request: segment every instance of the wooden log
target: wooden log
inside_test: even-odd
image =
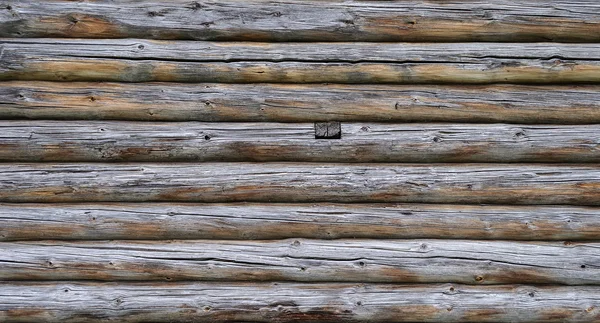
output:
[[[457,83],[466,84],[515,83],[551,84],[560,83],[589,83],[600,82],[600,44],[494,43],[285,43],[204,42],[125,40],[1,39],[3,57],[0,63],[0,80],[94,81],[143,82],[157,81],[178,82],[265,83],[382,83],[405,84]]]
[[[474,204],[549,204],[600,205],[600,168],[596,166],[571,165],[567,166],[489,164],[485,165],[406,165],[388,164],[242,163],[180,163],[176,164],[160,163],[121,164],[113,163],[0,164],[0,202],[140,202],[163,201],[202,202],[384,202]]]
[[[115,321],[128,323],[141,322],[363,322],[387,323],[394,322],[573,322],[579,323],[597,322],[599,318],[600,286],[526,286],[522,285],[478,286],[449,285],[325,284],[272,283],[268,284],[213,283],[10,283],[3,282],[0,286],[3,300],[0,304],[0,320],[7,323],[20,322],[98,322]]]
[[[592,85],[566,86],[488,85],[484,86],[388,85],[318,85],[258,84],[217,84],[147,83],[143,84],[119,83],[79,83],[31,82],[0,82],[0,119],[97,119],[163,121],[308,122],[335,120],[345,122],[424,122],[483,122],[581,124],[600,123],[600,87]]]
[[[503,284],[512,283],[582,285],[600,285],[600,266],[599,243],[528,242],[457,240],[318,240],[291,239],[279,241],[257,241],[207,240],[79,242],[49,241],[0,243],[0,280],[59,280],[134,281],[158,280],[175,281],[179,280],[341,282]]]
[[[191,239],[274,239],[297,238],[331,239],[348,238],[399,239],[420,239],[427,238],[460,239],[545,240],[597,240],[600,235],[600,210],[586,207],[536,206],[471,206],[467,205],[383,204],[368,205],[360,204],[179,204],[154,203],[132,204],[0,204],[0,241],[55,239],[60,240],[123,240],[127,239],[150,240]]]
[[[313,123],[293,124],[271,123],[199,123],[195,122],[173,123],[73,121],[69,122],[53,121],[0,121],[0,162],[31,161],[64,161],[68,162],[129,161],[153,162],[192,161],[264,161],[327,162],[397,162],[420,163],[463,162],[501,163],[524,162],[564,162],[595,163],[600,162],[600,146],[594,138],[600,131],[600,125],[569,126],[483,125],[447,124],[401,124],[345,123],[341,124],[342,134],[341,139],[319,140]]]
[[[21,0],[6,3],[0,10],[0,37],[143,38],[197,40],[303,41],[485,41],[534,42],[545,41],[568,42],[600,42],[600,23],[597,4],[594,0],[563,1],[559,0],[496,0],[491,3],[465,0],[448,2],[413,1],[390,1],[382,2],[360,1],[319,1],[315,0],[267,1],[260,0],[246,1],[197,1],[179,0],[166,2],[154,1],[119,1],[118,6],[108,1],[80,2]]]

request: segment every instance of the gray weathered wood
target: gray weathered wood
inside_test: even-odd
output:
[[[534,83],[539,84],[600,82],[600,44],[502,43],[280,43],[152,41],[130,39],[118,40],[18,39],[0,39],[2,58],[0,62],[0,80],[95,81],[147,82],[153,81],[246,83],[263,82],[290,83],[396,83],[400,84],[421,83],[450,83],[473,84],[502,83]]]
[[[490,206],[405,204],[273,204],[178,204],[156,203],[130,204],[105,204],[0,204],[0,241],[55,239],[60,240],[94,240],[127,239],[150,240],[189,239],[269,239],[302,238],[328,239],[349,238],[399,239],[408,238],[486,239],[521,240],[597,240],[600,235],[600,209],[585,207],[541,206]]]
[[[443,124],[403,124],[343,123],[341,139],[329,140],[317,140],[318,128],[312,123],[295,124],[281,123],[199,123],[195,122],[175,123],[72,121],[0,121],[0,161],[166,161],[280,161],[333,162],[400,162],[423,163],[456,162],[574,162],[584,163],[600,162],[600,125],[564,126],[486,125]]]
[[[260,84],[215,84],[149,83],[141,84],[119,83],[79,83],[23,82],[0,82],[0,118],[7,119],[23,118],[34,119],[107,119],[173,121],[236,121],[309,122],[336,120],[341,121],[378,122],[385,121],[407,122],[420,121],[449,122],[490,122],[579,124],[600,123],[600,87],[592,85],[564,86],[490,85],[486,86],[386,85],[322,85]]]
[[[600,286],[535,286],[513,285],[494,286],[436,285],[340,284],[304,284],[282,283],[258,284],[223,283],[75,283],[0,283],[0,321],[9,323],[18,322],[100,322],[115,321],[128,323],[139,322],[320,322],[486,322],[597,322],[600,318]]]
[[[239,163],[181,163],[175,164],[147,163],[129,164],[125,163],[0,164],[0,202],[97,202],[106,201],[139,202],[159,201],[218,202],[379,202],[493,204],[553,204],[600,205],[600,167],[591,165],[556,166],[515,164],[461,165],[399,165],[389,164]]]
[[[527,242],[450,240],[318,240],[291,239],[279,241],[255,241],[207,240],[167,241],[62,242],[52,241],[26,242],[0,242],[0,280],[97,280],[101,281],[186,280],[256,281],[351,282],[503,284],[510,283],[585,285],[600,285],[600,243]]]
[[[259,0],[247,1],[199,1],[177,0],[167,2],[122,0],[116,5],[109,0],[88,2],[19,0],[5,3],[0,10],[0,36],[7,37],[144,38],[202,40],[301,41],[517,41],[600,42],[600,8],[595,0],[566,1],[562,0],[546,0],[442,1],[318,1],[314,0],[268,1]]]

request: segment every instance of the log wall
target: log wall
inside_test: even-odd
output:
[[[387,1],[339,0],[111,1],[17,0],[0,3],[0,322],[356,322],[600,322],[600,77],[600,7],[596,0]]]

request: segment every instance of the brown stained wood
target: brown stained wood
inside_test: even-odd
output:
[[[560,86],[490,85],[485,86],[383,85],[318,85],[254,84],[212,84],[150,83],[143,84],[111,83],[77,83],[23,82],[0,82],[0,119],[109,119],[157,121],[191,121],[310,122],[335,120],[345,122],[407,122],[422,121],[449,122],[493,122],[579,124],[600,123],[600,87],[590,85]]]
[[[109,1],[84,2],[19,0],[4,3],[0,10],[0,37],[142,38],[196,40],[302,41],[417,41],[450,42],[454,41],[565,42],[600,42],[600,10],[595,0],[566,1],[562,0],[537,1],[533,0],[457,1],[325,1],[312,0],[272,1],[255,0],[249,1],[198,1],[178,0],[165,2],[155,1],[119,1],[118,6]]]
[[[128,204],[122,203],[104,204],[0,204],[0,241],[35,240],[120,240],[220,239],[241,240],[300,238],[329,239],[352,238],[395,239],[422,239],[426,238],[461,239],[541,240],[597,240],[600,235],[600,209],[585,207],[539,206],[491,206],[404,204],[253,204],[178,204],[156,203]]]
[[[507,164],[474,165],[470,164],[454,165],[343,164],[285,163],[135,163],[104,163],[14,164],[0,164],[0,202],[142,202],[159,201],[204,202],[346,202],[354,203],[371,202],[494,204],[547,204],[600,205],[600,168],[594,165],[569,165],[563,166]]]
[[[529,83],[536,84],[591,83],[600,82],[600,44],[567,44],[537,43],[531,44],[503,43],[281,43],[152,41],[131,39],[121,40],[15,39],[1,39],[0,80],[92,81],[145,82],[157,81],[166,82],[272,83],[333,83],[450,84]]]
[[[66,242],[62,241],[6,242],[0,243],[0,281],[29,280],[170,281],[180,280],[346,282],[501,284],[514,283],[537,284],[600,285],[600,256],[597,251],[600,247],[599,243],[523,242],[467,240],[318,240],[290,239],[276,241],[186,240],[156,241]]]
[[[600,288],[596,286],[527,286],[523,285],[475,286],[444,284],[438,285],[335,284],[254,283],[250,284],[230,283],[67,283],[0,283],[3,301],[0,305],[0,320],[4,322],[105,322],[109,320],[123,322],[306,322],[482,322],[597,322],[599,318]]]
[[[563,162],[594,163],[600,162],[600,143],[596,138],[600,131],[600,125],[561,126],[425,124],[342,123],[341,138],[335,136],[340,123],[209,123],[187,122],[183,123],[74,121],[0,121],[0,162],[31,161],[63,161],[67,162],[132,161],[152,162],[193,161],[243,161],[346,162],[407,162],[414,163],[481,162],[485,163],[542,162],[552,163]],[[327,139],[331,134],[333,139],[317,140],[319,136]]]

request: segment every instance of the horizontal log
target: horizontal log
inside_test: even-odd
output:
[[[163,121],[308,122],[336,120],[346,122],[415,122],[483,122],[581,124],[600,123],[600,87],[592,85],[566,86],[488,85],[484,86],[388,85],[318,85],[256,84],[220,84],[150,83],[141,84],[121,83],[79,83],[31,82],[0,82],[0,119],[97,119]]]
[[[0,241],[53,239],[58,240],[125,240],[130,239],[149,240],[190,239],[270,239],[303,238],[328,239],[351,238],[397,239],[416,238],[531,240],[597,240],[600,235],[600,209],[586,207],[538,206],[471,206],[467,205],[381,204],[372,205],[352,204],[179,204],[154,203],[132,204],[0,204]]]
[[[485,165],[402,165],[388,164],[238,163],[119,164],[115,163],[35,164],[0,164],[0,202],[140,202],[163,201],[202,202],[384,202],[474,204],[547,204],[600,205],[600,167],[579,165],[567,166],[489,164]]]
[[[315,240],[292,239],[279,241],[186,240],[162,241],[61,242],[51,241],[0,243],[0,280],[61,280],[130,281],[163,280],[169,281],[186,280],[341,282],[415,283],[505,284],[510,283],[584,285],[600,285],[600,243],[527,242],[448,240]]]
[[[556,83],[589,83],[600,82],[600,44],[502,43],[272,43],[161,41],[152,41],[131,39],[121,40],[15,39],[1,39],[0,80],[92,81],[141,82],[161,81],[170,82],[272,83],[385,83],[404,84],[459,83],[463,84],[518,83],[551,84]]]
[[[484,2],[463,0],[449,2],[413,1],[390,1],[382,2],[360,1],[320,1],[314,0],[270,1],[256,0],[243,2],[234,0],[218,1],[119,1],[118,6],[109,1],[79,2],[22,0],[5,3],[0,10],[0,37],[133,38],[204,40],[299,41],[515,41],[600,42],[600,22],[597,4],[594,0],[563,1],[559,0],[499,0]]]
[[[129,161],[151,162],[156,161],[230,161],[361,162],[397,162],[420,163],[461,162],[496,162],[501,163],[524,162],[561,162],[600,163],[600,146],[594,138],[600,131],[599,125],[560,126],[423,124],[341,123],[342,137],[337,140],[315,140],[315,125],[311,123],[294,124],[270,123],[199,123],[195,122],[173,123],[74,121],[0,121],[0,162],[31,161],[64,161],[68,162]]]
[[[128,323],[139,322],[300,322],[464,322],[597,322],[600,317],[600,286],[534,286],[512,285],[492,286],[432,285],[326,284],[304,284],[282,283],[259,284],[211,283],[133,283],[126,284],[104,283],[0,283],[1,296],[3,300],[0,304],[0,320],[4,322],[98,322],[115,321]]]

